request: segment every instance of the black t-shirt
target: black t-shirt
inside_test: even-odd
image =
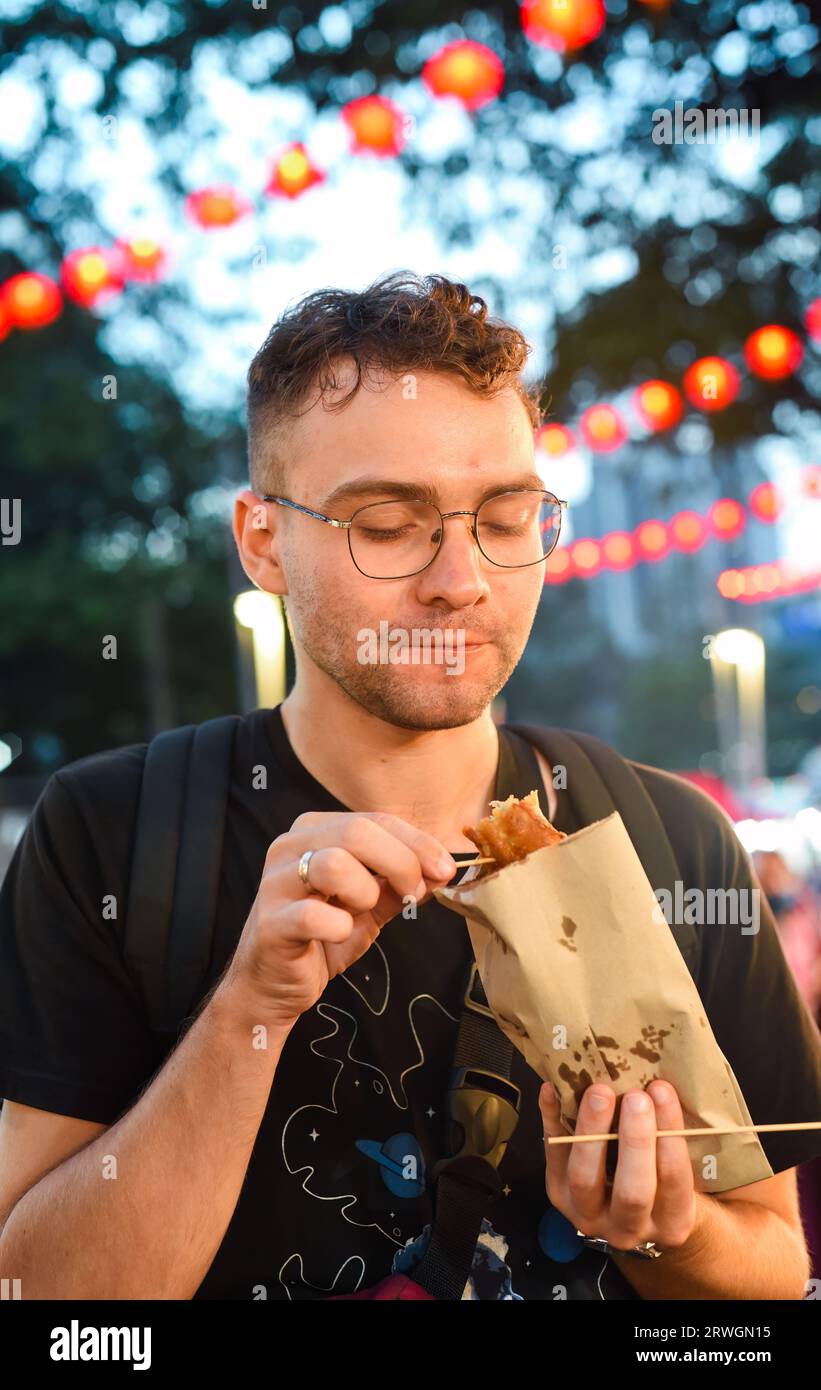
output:
[[[444,1096],[452,1061],[470,944],[464,920],[433,900],[412,921],[397,917],[383,928],[377,941],[297,1022],[285,1044],[234,1215],[195,1298],[313,1299],[368,1288],[395,1269],[408,1269],[424,1247],[432,1212],[424,1175],[444,1152]],[[103,898],[127,903],[131,851],[146,744],[142,743],[81,759],[50,777],[0,888],[0,1096],[46,1110],[112,1125],[131,1106],[157,1068],[139,988],[123,962],[121,924],[103,919]],[[737,1078],[754,1123],[821,1119],[821,1042],[788,966],[764,896],[757,935],[717,926],[696,927],[702,938],[696,982],[714,1033]],[[502,1299],[628,1299],[637,1297],[613,1261],[581,1245],[571,1225],[547,1200],[538,1077],[514,1049],[511,1079],[522,1089],[521,1118],[499,1170],[505,1186],[483,1230],[468,1296]],[[240,722],[236,738],[209,984],[216,980],[233,952],[256,893],[268,845],[304,811],[346,810],[300,763],[289,744],[279,709],[254,711]],[[723,812],[704,794],[673,774],[632,763],[662,817],[687,887],[739,888],[757,885],[750,861]],[[821,1131],[760,1136],[776,1173],[821,1154]],[[558,788],[554,824],[569,833],[581,826],[567,792]],[[401,1162],[410,1152],[419,1157],[414,1181]],[[251,773],[261,765],[269,769],[266,793]]]

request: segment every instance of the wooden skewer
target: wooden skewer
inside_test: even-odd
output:
[[[719,1128],[706,1128],[662,1130],[656,1132],[656,1137],[689,1137],[751,1132],[771,1132],[821,1129],[821,1121],[777,1123],[758,1125],[753,1124]],[[594,1134],[551,1136],[545,1135],[545,1141],[549,1144],[567,1144],[619,1139],[619,1135],[614,1133]]]
[[[454,859],[454,863],[459,867],[465,867],[473,864],[492,863],[497,862],[491,855],[484,857],[477,857],[461,859]]]

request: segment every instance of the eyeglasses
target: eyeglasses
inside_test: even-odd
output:
[[[563,508],[569,504],[545,490],[521,489],[501,492],[484,500],[477,509],[442,513],[434,504],[415,500],[394,500],[367,504],[356,510],[351,518],[343,522],[278,495],[263,495],[261,500],[289,507],[347,532],[349,549],[354,565],[364,576],[377,579],[404,579],[422,571],[435,560],[444,538],[444,519],[456,516],[473,517],[471,532],[483,557],[496,566],[514,569],[541,563],[551,553],[559,539]]]

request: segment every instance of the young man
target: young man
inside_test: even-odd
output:
[[[489,709],[522,655],[543,589],[544,563],[560,515],[533,466],[537,407],[519,380],[528,349],[517,330],[489,319],[483,302],[458,283],[396,275],[359,294],[324,292],[309,296],[275,325],[248,372],[250,488],[237,498],[233,530],[246,573],[262,590],[284,596],[297,660],[296,683],[282,705],[243,718],[235,742],[210,979],[193,1021],[157,1071],[140,990],[124,964],[120,924],[103,912],[103,902],[126,903],[145,743],[79,760],[51,778],[14,857],[0,901],[0,1276],[20,1279],[23,1298],[318,1298],[362,1292],[420,1257],[433,1210],[425,1176],[445,1151],[443,1109],[471,944],[463,921],[430,896],[454,875],[453,853],[474,851],[462,828],[483,816],[499,786],[500,740]],[[615,1174],[608,1174],[603,1142],[546,1149],[543,1136],[562,1133],[556,1101],[516,1052],[511,1077],[521,1088],[521,1117],[498,1171],[505,1187],[488,1215],[466,1297],[801,1299],[809,1271],[796,1194],[795,1166],[821,1151],[818,1131],[762,1137],[774,1176],[716,1196],[696,1191],[685,1139],[654,1136],[684,1123],[676,1090],[660,1080],[623,1098]],[[697,982],[713,1028],[757,1122],[821,1117],[821,1061],[817,1034],[792,980],[765,902],[758,933],[704,927]],[[702,794],[670,774],[634,764],[658,810],[688,882],[752,887],[752,869],[725,816]],[[387,620],[392,630],[423,630],[459,643],[461,662],[362,660],[363,642]],[[561,830],[578,827],[571,788],[558,790],[543,757],[534,766],[544,810]],[[607,1132],[615,1113],[614,1089],[598,1081],[582,1097],[576,1132]],[[627,1253],[649,1241],[663,1254],[646,1260]],[[578,1230],[620,1253],[584,1246]]]

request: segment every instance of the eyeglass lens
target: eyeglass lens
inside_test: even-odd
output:
[[[441,520],[436,508],[425,502],[396,500],[370,504],[357,512],[348,533],[352,556],[358,568],[369,577],[396,578],[409,576],[423,569],[435,555],[441,539]],[[478,510],[477,537],[480,548],[488,560],[501,567],[519,567],[536,563],[551,553],[558,539],[561,522],[561,506],[549,493],[533,490],[520,490],[500,494],[485,501]]]

